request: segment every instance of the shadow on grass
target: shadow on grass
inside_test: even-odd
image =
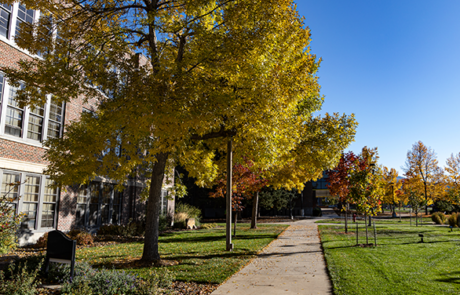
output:
[[[455,284],[460,284],[460,271],[455,271],[457,272],[445,273],[440,276],[446,277],[444,278],[434,280],[438,282],[439,282]],[[451,277],[454,276],[456,277]]]
[[[204,242],[225,241],[226,237],[224,233],[223,235],[219,236],[205,236],[199,237],[195,236],[191,237],[181,237],[169,238],[164,238],[159,241],[162,243],[193,243]],[[266,239],[273,239],[277,237],[278,236],[273,234],[271,235],[238,235],[237,233],[236,237],[232,237],[236,240],[243,240]]]

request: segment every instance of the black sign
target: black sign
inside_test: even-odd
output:
[[[76,245],[76,241],[72,240],[68,237],[62,232],[58,230],[48,232],[47,251],[45,262],[45,272],[48,273],[49,267],[49,262],[65,263],[71,265],[71,270],[70,275],[72,279],[74,272],[75,261]]]

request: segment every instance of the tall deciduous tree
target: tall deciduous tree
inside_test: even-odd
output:
[[[425,214],[428,214],[428,200],[429,196],[428,191],[430,184],[434,184],[436,175],[439,171],[438,164],[434,150],[425,146],[421,141],[419,141],[413,145],[411,150],[407,152],[407,157],[405,165],[405,171],[406,175],[415,175],[419,177],[423,184],[424,189],[425,205]]]
[[[328,175],[329,185],[327,186],[331,195],[338,198],[339,201],[345,205],[346,214],[348,209],[348,204],[353,202],[350,198],[350,184],[349,175],[357,157],[351,150],[350,152],[344,153],[340,159],[338,165],[333,169],[327,172]],[[349,231],[348,230],[348,219],[346,216],[345,223],[345,232]]]
[[[259,191],[268,183],[266,179],[262,178],[260,171],[251,171],[250,167],[254,167],[252,161],[246,160],[244,164],[236,164],[233,166],[232,179],[232,193],[233,211],[239,211],[243,210],[242,201],[244,198],[253,200],[253,206],[251,224],[251,228],[257,228],[257,212],[259,196]],[[226,176],[217,182],[216,192],[210,194],[211,197],[226,197],[227,185]]]
[[[348,178],[350,185],[349,189],[350,193],[350,197],[355,205],[358,211],[363,212],[366,218],[369,216],[377,214],[381,209],[381,201],[383,194],[383,187],[381,179],[381,169],[377,166],[378,156],[377,148],[370,149],[364,146],[361,153],[354,162],[350,170]],[[367,229],[366,231],[366,240],[367,238]]]
[[[445,170],[447,173],[446,180],[448,188],[447,192],[449,201],[455,204],[460,204],[460,153],[455,155],[453,153],[446,161],[446,165]]]
[[[396,204],[400,202],[399,197],[398,191],[402,183],[398,179],[398,172],[393,168],[389,169],[384,166],[382,173],[382,183],[384,192],[383,199],[383,203],[392,205],[393,216],[397,215],[396,214],[395,209]]]
[[[121,183],[136,167],[143,166],[150,180],[143,261],[156,261],[160,259],[158,248],[158,231],[161,191],[167,165],[182,164],[200,185],[210,184],[224,170],[225,164],[221,156],[226,154],[226,140],[232,136],[238,155],[252,159],[257,169],[279,168],[288,179],[285,186],[301,186],[306,179],[317,176],[319,169],[335,166],[339,156],[337,152],[353,140],[356,124],[354,117],[338,116],[312,117],[312,113],[321,109],[322,100],[316,74],[320,61],[309,51],[310,31],[298,14],[293,0],[256,0],[86,0],[22,0],[29,9],[38,9],[46,16],[32,26],[23,25],[16,44],[32,53],[41,53],[43,58],[19,62],[18,66],[1,69],[13,85],[25,84],[16,97],[22,104],[39,105],[45,103],[44,94],[51,94],[56,102],[93,98],[98,101],[95,115],[87,114],[66,128],[64,138],[50,140],[46,157],[50,163],[47,173],[57,182],[65,185],[86,182],[100,174]],[[102,159],[97,155],[110,150]],[[12,4],[15,0],[4,0],[4,4]]]
[[[407,204],[409,204],[414,211],[416,215],[416,225],[418,225],[417,220],[419,211],[423,204],[424,194],[424,185],[419,175],[414,174],[410,173],[406,173],[406,177],[402,183],[403,198]]]

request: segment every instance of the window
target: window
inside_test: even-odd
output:
[[[121,212],[120,213],[121,206],[120,208],[122,197],[122,192],[115,191],[114,194],[114,196],[112,208],[112,224],[119,224],[120,222],[120,218]]]
[[[12,5],[0,4],[0,35],[6,38],[8,38],[9,29],[10,23],[10,18],[12,9]]]
[[[16,26],[15,35],[18,35],[19,33],[20,25],[23,23],[27,23],[32,24],[34,20],[34,10],[27,10],[25,6],[20,4],[18,6],[18,12]]]
[[[90,195],[89,216],[89,225],[91,226],[95,226],[99,224],[98,222],[99,206],[99,186],[97,183],[93,183],[90,187]]]
[[[48,138],[57,138],[61,137],[63,126],[63,121],[64,103],[58,103],[52,96],[48,99],[46,104],[40,106],[21,108],[16,98],[18,90],[24,86],[16,87],[7,84],[2,74],[0,72],[0,114],[2,113],[1,108],[5,117],[0,117],[4,126],[0,133],[30,141],[42,142]],[[47,132],[45,134],[45,127]]]
[[[77,201],[76,222],[77,226],[85,226],[86,222],[86,217],[87,205],[89,198],[89,190],[88,186],[85,185],[79,189],[79,193],[77,199]]]
[[[58,104],[55,99],[51,98],[48,127],[48,137],[55,138],[59,138],[61,133],[62,124],[63,116],[62,114],[63,110],[63,104]]]
[[[161,193],[161,211],[160,211],[162,215],[166,215],[167,214],[167,210],[168,192],[166,190],[162,190]]]
[[[30,175],[24,172],[7,171],[0,169],[0,187],[2,196],[6,194],[8,198],[14,199],[11,203],[17,212],[25,213],[25,219],[23,220],[22,227],[29,230],[56,228],[56,224],[58,208],[59,194],[59,189],[53,187],[53,182],[44,175]],[[12,183],[16,183],[19,185],[11,186]]]
[[[1,197],[5,196],[6,198],[10,198],[13,200],[11,203],[14,208],[17,208],[19,187],[19,181],[20,177],[19,174],[7,173],[3,173],[1,191]],[[18,183],[18,185],[10,185],[15,183]]]
[[[122,192],[118,192],[114,190],[114,185],[109,183],[92,182],[89,186],[82,187],[80,190],[77,201],[77,207],[76,224],[81,227],[97,227],[104,224],[119,224],[120,221],[121,211]],[[85,218],[86,214],[88,214],[88,218]]]
[[[32,109],[31,109],[29,114],[28,125],[28,132],[27,137],[34,140],[41,141],[42,139],[42,133],[44,117],[44,107],[36,107]]]
[[[23,109],[19,108],[19,105],[14,98],[18,89],[18,88],[11,86],[10,85],[10,89],[8,97],[5,127],[5,133],[11,135],[18,137],[22,137],[22,129],[23,117],[24,113]]]
[[[40,184],[40,177],[34,176],[28,176],[25,185],[25,189],[23,202],[21,211],[27,215],[23,223],[24,226],[30,229],[34,229],[36,221],[37,213],[37,208],[39,200]]]
[[[113,187],[111,184],[103,184],[102,195],[101,214],[101,224],[105,224],[109,223],[110,203],[112,195]]]
[[[46,227],[53,228],[55,227],[55,222],[56,202],[57,204],[59,190],[52,187],[54,183],[49,179],[45,179],[45,190],[44,194],[42,211],[41,224],[42,228]]]

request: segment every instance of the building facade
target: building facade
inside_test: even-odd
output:
[[[45,104],[39,108],[21,107],[15,100],[17,88],[9,84],[0,71],[0,180],[1,196],[16,199],[12,204],[18,213],[25,213],[26,217],[21,229],[20,244],[33,243],[46,232],[57,229],[65,232],[78,227],[94,230],[104,224],[115,224],[126,223],[131,219],[137,219],[144,211],[144,203],[138,199],[145,183],[134,178],[127,178],[122,192],[114,190],[115,183],[103,178],[96,178],[88,185],[77,185],[57,189],[51,187],[52,183],[48,176],[43,174],[48,164],[44,157],[46,149],[42,143],[48,139],[64,136],[66,126],[79,119],[82,112],[97,109],[97,101],[91,100],[85,103],[83,99],[76,99],[70,102],[60,104],[53,100],[52,95],[48,95]],[[19,3],[11,5],[0,4],[0,68],[13,66],[23,59],[28,60],[42,57],[33,55],[17,46],[14,40],[19,24],[25,22],[32,23],[39,20],[40,12],[28,9]],[[174,200],[170,200],[166,188],[162,193],[162,214],[174,213]],[[12,182],[20,185],[11,186]]]

